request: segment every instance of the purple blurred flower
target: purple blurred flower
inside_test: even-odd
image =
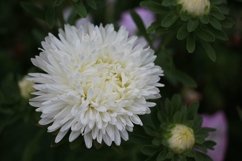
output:
[[[228,127],[226,117],[224,113],[225,112],[220,111],[212,115],[203,115],[203,125],[201,126],[206,127],[215,128],[216,130],[215,132],[211,132],[209,138],[217,143],[214,148],[214,150],[210,150],[208,151],[208,155],[215,161],[223,161],[226,152],[227,142],[227,131]]]
[[[119,24],[123,26],[128,30],[131,35],[135,34],[135,33],[137,30],[137,28],[131,16],[129,11],[127,11],[122,14],[121,19]],[[154,14],[149,10],[144,8],[136,8],[135,10],[139,16],[140,16],[143,21],[145,26],[148,27],[153,21],[154,23],[155,18]]]

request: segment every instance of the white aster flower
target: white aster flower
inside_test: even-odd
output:
[[[26,76],[22,78],[23,79],[19,81],[18,84],[20,91],[21,96],[26,99],[30,98],[31,94],[32,91],[33,93],[34,89],[33,87],[34,83],[32,81],[28,80]]]
[[[182,9],[185,11],[186,11],[190,14],[194,15],[195,16],[201,16],[206,14],[209,13],[210,9],[210,0],[178,0],[178,3],[182,5]]]
[[[70,130],[69,141],[71,142],[76,139],[79,135],[83,135],[85,143],[89,149],[92,145],[92,140],[97,140],[98,144],[104,142],[110,146],[114,141],[116,145],[120,145],[121,139],[128,140],[128,131],[132,132],[134,124],[143,125],[138,115],[148,114],[150,111],[149,107],[155,106],[155,103],[149,102],[148,99],[155,99],[160,97],[158,87],[162,87],[163,84],[158,83],[163,73],[162,69],[154,64],[155,56],[153,50],[147,48],[142,44],[136,44],[137,38],[133,36],[129,37],[127,31],[122,27],[117,31],[115,31],[113,25],[101,26],[95,26],[91,24],[86,24],[77,28],[73,26],[66,25],[64,30],[59,30],[59,38],[49,34],[42,43],[42,52],[32,60],[33,64],[46,72],[44,73],[30,73],[30,80],[35,82],[34,87],[37,91],[33,94],[38,95],[29,101],[32,106],[37,107],[36,111],[42,112],[40,124],[45,125],[52,123],[48,128],[48,132],[59,130],[55,140],[57,144]]]
[[[180,124],[176,124],[171,130],[171,135],[168,140],[168,146],[176,153],[181,153],[192,148],[194,146],[195,142],[195,138],[194,134],[193,129],[192,129],[185,125]]]

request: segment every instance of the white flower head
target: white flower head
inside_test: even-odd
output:
[[[192,15],[197,16],[201,16],[206,14],[209,13],[210,9],[210,0],[178,0],[178,4],[182,5],[182,9]]]
[[[27,76],[26,76],[22,78],[23,79],[19,81],[18,84],[20,91],[21,96],[26,99],[30,98],[31,94],[32,91],[33,93],[34,89],[33,87],[34,83],[32,81],[28,80]]]
[[[45,39],[42,43],[42,47],[40,55],[31,60],[33,64],[44,71],[46,73],[30,73],[30,80],[35,82],[34,88],[37,90],[34,94],[37,96],[29,101],[32,106],[37,107],[36,111],[42,112],[40,124],[45,125],[51,124],[48,128],[48,132],[59,130],[55,140],[56,144],[70,131],[69,139],[70,143],[80,135],[84,136],[85,143],[88,148],[92,147],[92,141],[95,140],[99,143],[105,142],[109,147],[113,141],[116,145],[120,145],[121,139],[128,140],[128,131],[132,131],[135,124],[142,125],[139,115],[150,113],[149,107],[155,106],[155,103],[149,102],[148,99],[155,99],[160,97],[158,88],[164,85],[158,82],[163,74],[162,69],[154,64],[156,57],[153,50],[142,44],[137,43],[137,37],[131,36],[130,38],[127,31],[122,27],[117,31],[115,31],[113,25],[99,26],[95,26],[91,24],[85,24],[77,28],[73,26],[66,25],[64,30],[59,30],[58,38],[50,34]]]
[[[178,154],[190,149],[194,146],[195,142],[195,138],[194,134],[193,129],[192,129],[185,125],[179,124],[177,124],[171,129],[170,134],[171,135],[167,140],[169,148],[172,149],[175,153],[179,153]]]

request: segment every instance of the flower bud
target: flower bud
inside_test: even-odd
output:
[[[194,146],[195,142],[195,138],[194,135],[193,130],[185,125],[180,124],[176,124],[172,129],[171,127],[170,133],[170,137],[168,139],[168,145],[171,150],[178,154],[190,149]]]
[[[20,88],[20,93],[23,98],[28,99],[30,96],[31,92],[35,91],[34,90],[33,85],[34,85],[32,81],[28,80],[26,76],[24,78],[18,82],[19,90]]]
[[[178,0],[178,5],[179,3],[182,7],[182,9],[192,15],[197,16],[201,16],[206,14],[209,13],[210,9],[210,1],[208,0]]]

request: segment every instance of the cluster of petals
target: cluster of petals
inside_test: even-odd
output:
[[[162,88],[163,84],[159,83],[160,78],[163,74],[161,67],[155,65],[154,61],[156,57],[153,50],[141,43],[137,43],[137,37],[131,35],[122,27],[116,32],[113,25],[98,26],[88,23],[77,28],[66,24],[64,30],[60,29],[57,37],[51,34],[48,35],[42,43],[41,53],[31,60],[34,65],[44,71],[42,73],[29,73],[29,80],[34,81],[35,97],[30,100],[30,104],[36,108],[36,111],[41,112],[39,124],[44,125],[48,125],[48,132],[59,131],[54,142],[59,143],[68,132],[70,143],[81,135],[84,139],[85,143],[88,148],[92,147],[93,139],[99,143],[103,142],[110,146],[113,142],[117,145],[120,145],[121,139],[128,140],[128,132],[132,132],[134,125],[142,125],[142,121],[138,116],[150,113],[150,108],[156,105],[149,100],[160,98],[158,86]]]

